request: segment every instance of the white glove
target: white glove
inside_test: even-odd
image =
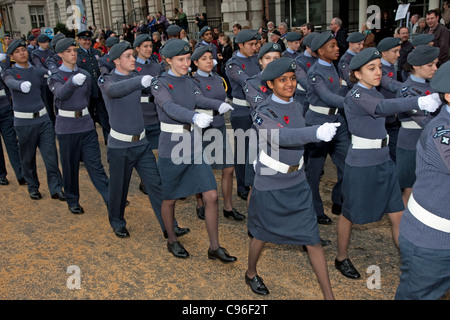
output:
[[[223,114],[230,110],[234,110],[234,108],[229,104],[225,102],[221,104],[218,110],[220,114]]]
[[[420,109],[425,111],[432,112],[436,111],[441,105],[442,103],[438,93],[433,93],[433,94],[426,96],[420,97],[418,100],[418,105]]]
[[[80,73],[77,74],[72,77],[72,82],[77,85],[82,86],[86,79],[86,76],[84,74]]]
[[[146,88],[148,88],[151,84],[151,80],[152,82],[153,77],[149,75],[146,75],[142,77],[141,82],[142,86]]]
[[[20,84],[20,88],[23,93],[29,93],[31,89],[31,82],[27,81],[25,81]]]
[[[316,134],[317,138],[323,141],[327,142],[331,141],[335,134],[336,134],[337,128],[342,124],[338,123],[324,123],[324,124],[320,126],[317,130]]]
[[[4,53],[0,53],[0,60],[2,61],[6,59],[7,57],[8,56]]]
[[[207,128],[213,120],[213,117],[204,113],[196,113],[198,114],[194,115],[193,120],[194,124],[201,128]]]

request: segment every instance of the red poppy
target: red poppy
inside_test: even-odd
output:
[[[42,61],[45,62],[45,58],[42,58]]]
[[[307,63],[307,66],[308,68],[311,67],[311,63]]]
[[[286,123],[289,124],[289,116],[286,116],[286,114],[283,118]]]
[[[21,78],[19,74],[16,75],[16,76],[19,80]]]
[[[426,95],[430,95],[431,93],[428,89],[425,93]]]
[[[328,77],[329,80],[332,84],[333,82],[333,78],[332,77]]]
[[[260,86],[260,90],[265,93],[267,91],[267,87],[265,86]]]
[[[211,86],[209,85],[207,85],[206,88],[207,90],[211,90]]]
[[[69,79],[66,77],[64,77],[64,81],[67,81]]]
[[[139,73],[141,71],[141,67],[137,67],[138,68],[136,69]]]
[[[174,87],[172,86],[174,85],[168,84],[168,87],[173,90]]]
[[[84,59],[81,61],[86,62],[86,60]]]
[[[62,60],[61,59],[58,63],[61,65],[62,64]]]
[[[109,58],[105,59],[108,61],[106,62],[110,62]]]
[[[388,75],[391,79],[392,78],[394,74],[392,73],[394,72],[389,72]]]
[[[242,64],[242,68],[245,69],[246,69],[245,64]]]

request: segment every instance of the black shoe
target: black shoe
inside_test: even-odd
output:
[[[349,278],[356,279],[360,278],[360,274],[359,273],[354,267],[349,259],[345,259],[342,261],[337,260],[337,257],[335,260],[335,267],[345,276]]]
[[[201,220],[205,220],[205,208],[206,207],[202,206],[198,208],[196,208],[196,210],[198,218],[203,219]]]
[[[224,217],[229,218],[227,217],[231,217],[235,219],[236,220],[241,221],[245,219],[245,216],[239,213],[236,209],[232,208],[232,210],[230,211],[223,210]]]
[[[173,254],[175,257],[182,258],[187,258],[189,257],[189,253],[188,253],[180,242],[177,241],[171,244],[168,241],[167,243],[167,247],[169,252]]]
[[[125,206],[125,207],[129,206],[130,202],[127,200],[126,199]]]
[[[174,229],[175,229],[175,233],[177,237],[180,237],[190,232],[190,229],[188,228],[181,228],[177,226],[175,226]],[[164,237],[164,238],[168,239],[168,235],[166,230],[163,231]]]
[[[8,179],[6,177],[2,177],[1,179],[0,177],[0,185],[8,185],[9,183]]]
[[[27,185],[27,183],[25,179],[25,177],[24,179],[23,177],[18,180],[19,185]]]
[[[217,248],[219,249],[214,250],[208,249],[208,258],[213,260],[215,259],[219,259],[220,261],[224,263],[228,263],[236,261],[237,259],[236,257],[232,256],[229,255],[225,248],[221,247]]]
[[[239,192],[238,190],[237,194],[239,198],[240,197],[241,199],[246,201],[248,197],[248,192],[242,193],[244,192]]]
[[[84,210],[79,204],[75,206],[69,206],[69,209],[71,213],[76,214],[83,214],[84,212]]]
[[[139,186],[139,190],[142,192],[147,195],[148,193],[146,190],[144,183],[141,181]]]
[[[114,232],[117,237],[122,238],[126,238],[130,236],[130,235],[128,231],[125,227],[120,227],[122,228],[113,229]]]
[[[245,274],[245,281],[251,288],[254,293],[261,295],[267,295],[270,293],[269,292],[263,281],[261,277],[257,276],[256,276],[251,279],[248,277],[246,273]]]
[[[63,191],[61,191],[52,195],[51,196],[52,199],[59,199],[61,201],[66,201],[66,199],[65,195]]]
[[[328,225],[332,223],[332,222],[331,218],[330,218],[324,214],[324,215],[317,217],[317,219],[318,223],[324,225]]]
[[[333,202],[331,212],[336,215],[340,215],[342,212],[342,206],[334,203]]]
[[[31,191],[29,192],[30,198],[34,200],[38,200],[42,198],[42,197],[39,191],[37,190],[33,191]]]

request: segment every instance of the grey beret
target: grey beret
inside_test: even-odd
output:
[[[440,50],[438,47],[434,47],[426,45],[421,45],[419,46],[418,46],[409,53],[407,57],[407,61],[410,65],[415,66],[421,66],[430,63],[435,60],[439,56]]]
[[[358,43],[364,40],[365,40],[365,35],[363,33],[359,32],[352,32],[354,33],[349,34],[346,40],[347,40],[348,43]]]
[[[204,26],[200,31],[200,37],[202,37],[206,31],[212,30],[210,29],[212,28],[208,26]]]
[[[137,36],[133,43],[133,47],[135,48],[139,46],[144,42],[147,41],[152,41],[152,40],[149,34],[139,34],[141,35]],[[109,41],[109,38],[108,39]]]
[[[430,42],[434,42],[435,38],[434,34],[417,34],[411,42],[414,47],[416,47],[420,45],[426,45],[430,43]]]
[[[50,38],[46,35],[44,34],[40,34],[37,38],[37,42],[40,43],[50,42]]]
[[[313,52],[317,51],[317,50],[329,41],[333,39],[335,39],[331,31],[325,31],[325,32],[318,34],[313,40],[310,47]]]
[[[381,57],[381,53],[376,49],[378,48],[371,47],[363,50],[354,56],[351,61],[349,67],[350,70],[357,70],[360,68],[373,60],[382,58]]]
[[[9,55],[11,55],[17,48],[23,46],[21,47],[26,47],[26,44],[24,40],[20,39],[17,39],[13,41],[9,46],[6,53]]]
[[[438,69],[431,80],[430,84],[432,88],[436,91],[440,93],[450,93],[450,83],[448,80],[448,76],[450,73],[450,61],[447,61],[438,68]]]
[[[401,45],[401,41],[399,38],[391,37],[386,37],[380,41],[377,47],[377,49],[381,52],[383,52],[391,50],[391,49]]]
[[[36,39],[36,36],[32,34],[30,35],[29,35],[27,39],[28,41],[32,41]]]
[[[261,48],[258,54],[258,60],[262,58],[266,53],[271,52],[280,52],[281,54],[281,47],[278,43],[268,42],[270,43],[265,43]]]
[[[303,43],[305,46],[310,47],[311,47],[312,42],[314,39],[318,34],[317,32],[313,32],[309,34],[304,38]]]
[[[171,58],[175,56],[184,55],[190,53],[191,53],[191,48],[190,44],[186,41],[179,39],[175,39],[175,38],[171,40],[166,42],[163,47],[160,51],[162,56],[166,57],[167,58]]]
[[[111,48],[112,46],[116,44],[120,41],[118,37],[112,36],[110,36],[105,42],[106,47]]]
[[[277,59],[269,63],[261,74],[261,80],[266,81],[270,81],[275,79],[281,76],[285,73],[290,71],[295,72],[296,68],[296,63],[293,59],[285,57],[281,57],[283,58]]]
[[[236,35],[235,40],[236,43],[244,43],[249,41],[256,40],[258,36],[258,30],[250,29],[243,29]]]
[[[59,33],[55,35],[52,39],[50,43],[53,48],[55,48],[56,45],[58,41],[66,37],[65,36],[63,33]]]
[[[55,48],[55,52],[57,53],[61,53],[68,49],[71,46],[75,46],[75,48],[77,44],[73,38],[62,38],[56,43]]]
[[[173,24],[169,26],[166,30],[167,34],[171,36],[173,36],[179,33],[182,29],[181,27],[175,24]]]
[[[127,50],[132,49],[132,47],[130,43],[126,41],[122,41],[112,46],[112,47],[109,53],[109,57],[110,61],[113,61],[121,56],[123,52],[124,52]]]
[[[302,35],[298,32],[288,32],[285,37],[285,39],[289,42],[300,41],[302,37]]]
[[[211,52],[212,54],[213,48],[209,45],[204,45],[197,47],[194,51],[191,57],[191,60],[194,61],[199,59],[207,52]]]

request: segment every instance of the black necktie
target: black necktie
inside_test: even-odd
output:
[[[145,64],[148,64],[148,61],[146,59]]]

